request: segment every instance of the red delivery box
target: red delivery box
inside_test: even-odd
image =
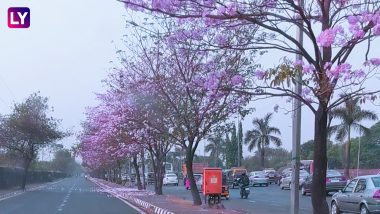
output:
[[[204,195],[217,194],[221,194],[222,192],[222,169],[220,168],[204,168],[203,173],[203,193]]]

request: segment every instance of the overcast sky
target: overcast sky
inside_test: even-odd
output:
[[[101,80],[105,78],[108,70],[112,67],[111,61],[116,59],[115,53],[123,35],[127,33],[124,27],[125,20],[123,16],[126,12],[123,6],[115,0],[100,0],[96,1],[84,0],[67,0],[63,1],[49,0],[1,0],[0,5],[0,113],[5,114],[9,112],[14,102],[20,102],[33,92],[40,91],[42,95],[49,97],[49,104],[55,108],[54,116],[63,120],[63,127],[75,131],[80,131],[80,123],[84,118],[83,114],[85,107],[96,104],[94,92],[102,92]],[[8,29],[6,16],[7,8],[13,6],[29,7],[31,11],[31,27],[27,29]],[[290,114],[286,115],[281,111],[273,117],[273,124],[281,129],[284,146],[287,150],[291,150],[291,121]],[[248,129],[253,117],[261,116],[272,111],[275,104],[285,106],[285,99],[271,100],[255,104],[256,112],[244,119],[244,132]],[[312,139],[313,125],[312,117],[309,111],[303,110],[302,141]],[[271,55],[260,60],[264,65],[271,66],[279,62]],[[75,138],[71,137],[61,142],[69,147],[75,142]],[[379,107],[367,105],[365,107],[380,113]],[[369,83],[371,87],[375,87],[376,81],[374,80]],[[377,49],[377,53],[379,57],[379,49]],[[246,150],[244,155],[248,155]]]

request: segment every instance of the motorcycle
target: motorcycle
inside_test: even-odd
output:
[[[243,198],[247,199],[249,194],[250,194],[250,190],[249,186],[246,186],[240,185],[240,194],[241,198]]]

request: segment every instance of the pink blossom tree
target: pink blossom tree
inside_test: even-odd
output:
[[[194,204],[198,205],[202,203],[195,181],[192,168],[194,155],[201,140],[206,138],[214,128],[227,120],[230,116],[238,111],[238,107],[246,105],[250,98],[248,94],[239,94],[227,89],[236,89],[247,85],[244,79],[245,70],[242,69],[247,61],[242,54],[227,49],[221,50],[203,50],[201,44],[202,40],[193,38],[190,28],[179,28],[174,22],[162,24],[171,28],[161,28],[162,34],[157,31],[148,32],[142,27],[135,28],[135,45],[121,61],[124,66],[120,71],[124,72],[120,76],[129,81],[124,82],[129,88],[139,91],[136,96],[150,97],[149,101],[156,100],[154,108],[147,102],[141,107],[153,112],[146,114],[146,124],[154,132],[165,135],[169,139],[183,148],[186,153],[186,165],[191,184],[191,188]],[[156,120],[163,120],[159,124],[166,124],[166,126],[155,126]],[[175,31],[176,37],[169,33]]]
[[[304,60],[293,62],[287,60],[275,69],[255,71],[253,79],[254,86],[249,88],[241,88],[240,92],[248,93],[257,97],[264,96],[285,96],[299,100],[315,114],[314,131],[314,164],[315,168],[313,176],[312,195],[313,213],[328,213],[325,190],[326,186],[325,182],[327,162],[326,152],[328,119],[328,115],[331,110],[351,98],[359,97],[363,100],[376,98],[378,91],[372,91],[365,88],[364,81],[373,75],[379,65],[380,59],[371,54],[371,43],[380,33],[380,23],[379,2],[371,0],[309,0],[305,1],[305,6],[299,5],[299,1],[291,0],[264,0],[254,1],[232,0],[167,0],[163,1],[153,0],[120,0],[130,9],[168,18],[172,17],[184,26],[190,23],[196,23],[197,29],[218,29],[222,32],[228,32],[232,33],[218,36],[213,45],[224,49],[263,51],[277,50],[287,54],[301,54]],[[358,46],[364,46],[368,49],[363,54],[363,65],[350,65],[350,56],[356,51]],[[232,37],[223,35],[233,35],[236,29],[254,29],[255,34],[239,34],[239,43]],[[305,47],[292,34],[299,27],[305,37]],[[290,84],[298,81],[304,88],[302,94],[292,92]],[[297,74],[302,74],[301,82],[296,78]]]

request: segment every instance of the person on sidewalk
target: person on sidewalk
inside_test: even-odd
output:
[[[187,177],[186,176],[185,185],[186,190],[192,189],[191,188],[190,183],[190,179]]]

